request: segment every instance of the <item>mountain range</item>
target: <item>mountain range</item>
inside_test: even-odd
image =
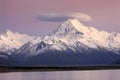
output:
[[[90,65],[107,65],[120,64],[120,34],[115,32],[109,33],[105,31],[101,31],[95,28],[90,26],[86,26],[82,24],[79,20],[75,19],[70,19],[57,26],[59,27],[47,35],[43,37],[38,37],[30,36],[25,34],[21,34],[17,32],[13,32],[9,30],[6,31],[6,33],[0,35],[0,65],[21,66],[71,66]]]

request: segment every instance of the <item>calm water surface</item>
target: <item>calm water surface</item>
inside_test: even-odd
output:
[[[4,73],[0,73],[0,80],[120,80],[120,70],[93,70],[91,71],[53,71],[37,72],[16,72]]]

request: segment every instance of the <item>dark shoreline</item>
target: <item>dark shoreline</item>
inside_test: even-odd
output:
[[[47,66],[33,67],[25,67],[11,66],[0,66],[0,72],[23,72],[36,71],[70,71],[83,70],[112,70],[110,69],[114,70],[112,69],[116,70],[114,69],[120,69],[120,65],[118,66],[119,65],[115,66],[117,65],[114,65],[110,66],[77,66],[67,67],[69,66],[63,67],[56,67],[52,66],[48,67]]]

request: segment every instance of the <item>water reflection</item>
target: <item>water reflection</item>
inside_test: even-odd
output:
[[[59,71],[43,72],[20,72],[4,73],[0,73],[0,80],[120,80],[120,70],[97,70],[93,71],[93,70],[91,71]]]

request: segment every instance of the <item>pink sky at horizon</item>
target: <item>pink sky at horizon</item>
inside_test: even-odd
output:
[[[40,22],[42,21],[37,20],[36,16],[37,14],[46,13],[66,13],[77,12],[84,13],[92,17],[92,21],[88,22],[86,25],[88,24],[97,28],[101,30],[106,30],[110,32],[115,31],[113,32],[118,32],[120,33],[120,12],[120,0],[46,0],[42,1],[38,0],[0,0],[0,33],[6,30],[7,29],[11,29],[11,30],[32,35],[36,35],[41,36],[46,34],[52,30],[53,30],[61,23]]]

